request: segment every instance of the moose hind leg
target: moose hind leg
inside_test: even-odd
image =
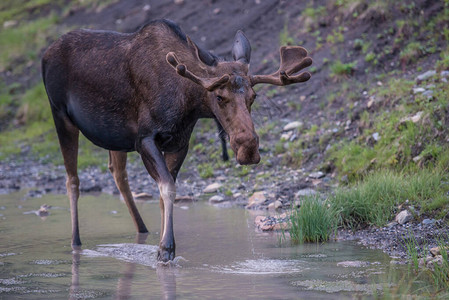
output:
[[[78,141],[79,135],[79,129],[73,125],[67,116],[62,116],[53,110],[53,117],[54,119],[65,167],[67,174],[66,188],[70,202],[70,206],[72,229],[72,248],[77,249],[81,246],[81,242],[79,232],[78,210],[79,188],[79,180],[77,172]]]
[[[127,153],[118,151],[109,151],[109,168],[112,174],[115,181],[117,187],[122,195],[131,215],[136,228],[139,233],[149,233],[140,215],[136,206],[129,186],[127,173],[126,168]]]

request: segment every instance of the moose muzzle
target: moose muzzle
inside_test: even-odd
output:
[[[230,138],[231,146],[236,154],[236,158],[237,162],[241,165],[246,165],[255,164],[259,163],[260,159],[259,148],[259,138],[255,132],[246,132],[244,133],[240,133]]]

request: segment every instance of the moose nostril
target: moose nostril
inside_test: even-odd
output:
[[[244,134],[246,133],[242,132],[235,136],[235,140],[234,140],[237,145],[241,145],[246,144],[248,145],[256,143],[257,144],[259,139],[256,133],[248,134]]]

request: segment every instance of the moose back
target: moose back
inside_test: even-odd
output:
[[[259,142],[250,113],[256,94],[253,89],[255,84],[267,83],[281,86],[306,81],[311,77],[308,71],[294,75],[313,62],[303,47],[280,47],[280,70],[270,75],[248,75],[251,50],[250,42],[241,31],[237,31],[232,48],[233,60],[227,61],[219,58],[197,46],[175,23],[167,20],[158,20],[149,23],[134,33],[126,34],[108,31],[78,30],[67,33],[54,42],[45,52],[42,61],[42,73],[54,120],[67,174],[67,191],[70,201],[72,228],[72,246],[75,250],[81,246],[78,217],[79,180],[77,170],[78,137],[80,131],[93,143],[109,151],[109,167],[117,186],[127,205],[138,232],[143,233],[148,231],[135,205],[128,183],[126,168],[127,152],[138,151],[149,174],[157,182],[160,193],[161,223],[161,236],[157,260],[168,261],[175,257],[175,245],[173,225],[173,204],[176,192],[175,183],[178,172],[187,154],[190,136],[198,118],[214,118],[227,134],[237,161],[241,164],[256,164],[260,161]]]

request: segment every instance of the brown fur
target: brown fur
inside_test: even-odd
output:
[[[130,211],[138,232],[148,232],[134,204],[127,180],[126,168],[126,152],[138,151],[146,168],[159,187],[161,195],[161,239],[158,259],[165,261],[173,259],[175,254],[175,245],[173,229],[173,201],[176,193],[175,180],[187,153],[190,136],[198,118],[215,118],[230,137],[230,143],[240,164],[252,164],[260,162],[259,142],[250,114],[255,95],[252,86],[258,83],[269,83],[281,85],[305,81],[311,76],[307,73],[289,77],[295,72],[310,64],[306,51],[299,47],[290,47],[281,51],[281,68],[276,74],[248,76],[248,67],[251,49],[248,41],[241,31],[237,33],[233,48],[234,61],[222,61],[208,52],[198,48],[172,21],[158,20],[148,24],[131,35],[105,31],[79,30],[65,34],[48,48],[42,60],[42,71],[68,176],[67,187],[71,205],[72,231],[72,244],[75,249],[81,245],[79,235],[77,205],[79,194],[79,183],[77,167],[78,135],[80,131],[95,144],[110,151],[110,169],[117,185]]]

